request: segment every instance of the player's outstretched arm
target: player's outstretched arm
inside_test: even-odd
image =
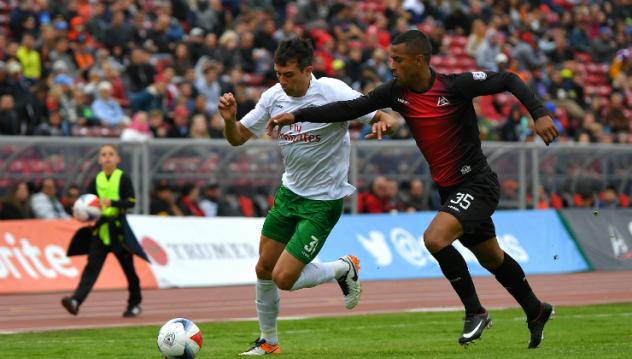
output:
[[[266,132],[268,136],[272,136],[276,129],[278,132],[284,126],[290,125],[295,123],[295,117],[293,113],[284,113],[274,116],[267,122],[266,127]]]
[[[237,105],[236,101],[232,93],[224,93],[219,99],[218,110],[223,119],[225,124],[224,129],[224,136],[231,145],[236,146],[242,145],[254,135],[240,123],[236,120]]]
[[[386,113],[381,111],[377,111],[374,117],[371,122],[372,129],[371,133],[366,135],[364,139],[376,139],[381,140],[384,135],[391,135],[399,128],[399,124],[396,118]]]
[[[551,117],[547,115],[535,119],[535,131],[538,136],[540,136],[547,146],[556,139],[559,135],[557,128],[554,123]]]

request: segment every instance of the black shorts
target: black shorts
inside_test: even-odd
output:
[[[464,234],[459,239],[464,246],[469,247],[479,244],[491,238],[495,237],[495,227],[491,217],[498,205],[500,194],[500,187],[497,176],[488,166],[472,177],[461,183],[455,186],[449,187],[439,187],[439,192],[442,206],[439,210],[450,214],[457,218],[463,227]]]

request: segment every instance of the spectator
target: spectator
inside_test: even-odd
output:
[[[60,201],[66,213],[72,216],[73,214],[73,206],[75,202],[81,194],[81,188],[76,184],[72,184],[67,187],[65,194],[62,197]]]
[[[173,125],[167,137],[174,138],[185,138],[189,137],[190,125],[189,120],[189,116],[188,111],[184,105],[179,105],[173,112]]]
[[[203,211],[206,217],[214,217],[220,215],[220,191],[219,186],[216,182],[211,182],[205,187],[204,194],[203,198],[199,201],[199,206]]]
[[[428,197],[425,192],[424,187],[424,182],[418,179],[412,179],[409,184],[409,196],[404,206],[406,212],[411,212],[424,211],[431,210],[428,202]]]
[[[27,219],[34,218],[34,214],[29,200],[30,192],[27,182],[23,181],[19,181],[10,187],[6,196],[0,203],[0,219],[6,220]]]
[[[206,117],[204,114],[197,114],[192,117],[190,129],[190,137],[200,139],[206,139],[210,138],[209,133],[208,125]]]
[[[131,62],[127,67],[124,74],[126,75],[130,85],[129,90],[132,94],[139,92],[146,88],[150,85],[154,83],[154,78],[156,74],[155,68],[150,63],[150,54],[144,48],[138,48],[131,51]]]
[[[57,192],[55,182],[52,178],[46,178],[42,184],[41,191],[34,194],[31,198],[31,204],[36,218],[45,219],[65,219],[70,218],[70,214],[66,213],[63,206],[57,197]]]
[[[199,199],[199,188],[192,184],[187,184],[183,186],[179,203],[179,207],[182,212],[184,216],[205,216],[205,212],[200,208]]]
[[[128,141],[146,141],[152,138],[152,133],[150,127],[147,113],[142,111],[138,111],[134,116],[129,126],[122,131],[121,136],[121,140]]]
[[[630,128],[629,125],[629,121],[623,110],[623,95],[619,93],[613,93],[611,96],[610,107],[605,117],[606,123],[612,132],[616,133],[621,132],[629,133]]]
[[[388,180],[382,176],[377,176],[372,182],[370,191],[362,194],[358,196],[358,213],[382,213],[386,212],[385,202],[387,197],[388,187]]]
[[[468,37],[465,49],[466,52],[470,57],[477,58],[482,45],[484,42],[487,29],[484,21],[480,19],[475,19],[472,25],[472,31]]]
[[[158,76],[154,84],[150,85],[146,88],[139,92],[133,97],[131,106],[133,111],[142,111],[149,112],[153,110],[159,110],[163,111],[167,109],[166,102],[166,98],[165,94],[167,85],[163,77]]]
[[[33,134],[37,136],[66,136],[70,135],[70,127],[67,121],[63,120],[59,110],[54,109],[49,111],[48,117],[47,121],[42,123],[35,129]]]
[[[608,185],[603,192],[602,192],[598,201],[598,208],[619,208],[621,207],[619,199],[619,194],[616,188],[612,185]]]
[[[207,114],[211,115],[216,112],[219,98],[221,94],[220,92],[221,88],[218,79],[217,65],[208,62],[204,67],[202,76],[196,79],[195,86],[196,90],[204,97],[206,106],[205,110]]]
[[[171,189],[168,185],[164,184],[159,184],[156,188],[154,192],[150,206],[150,214],[162,216],[182,216],[183,214],[181,210],[176,203],[174,195]]]
[[[24,77],[32,84],[40,79],[42,72],[42,64],[39,53],[35,48],[35,40],[32,34],[24,34],[22,41],[22,45],[18,48],[17,57],[21,64],[24,70],[23,73]]]
[[[521,110],[520,105],[514,105],[511,110],[509,117],[502,126],[501,130],[500,138],[502,141],[519,142],[525,141],[527,136],[529,132],[529,122],[527,118],[523,115]]]
[[[13,96],[9,94],[5,94],[0,97],[0,135],[21,135],[26,133],[25,129],[24,129],[17,112],[14,106],[14,100]]]
[[[101,124],[106,125],[112,128],[119,126],[124,122],[128,122],[129,118],[125,114],[118,102],[112,97],[112,86],[108,81],[104,81],[98,84],[98,96],[92,104],[92,109],[96,117],[100,122]]]
[[[498,70],[496,61],[496,57],[502,52],[502,45],[504,41],[504,37],[501,33],[493,29],[488,32],[484,42],[479,46],[478,53],[476,58],[476,62],[477,66],[487,70],[494,71]]]

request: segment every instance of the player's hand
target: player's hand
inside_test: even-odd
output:
[[[102,198],[100,201],[102,205],[103,206],[107,207],[111,207],[112,203],[110,199],[108,198]]]
[[[268,136],[273,136],[275,129],[279,130],[284,126],[293,124],[295,121],[295,116],[291,113],[282,113],[271,118],[268,122],[266,126],[266,132]]]
[[[232,93],[226,93],[219,97],[218,110],[220,114],[225,121],[236,121],[237,104],[235,99]]]
[[[371,133],[366,135],[364,139],[374,139],[381,140],[384,135],[391,135],[395,132],[397,125],[397,120],[393,117],[382,112],[379,112],[379,115],[375,117],[371,123],[372,130]]]
[[[547,115],[539,118],[535,120],[535,131],[538,136],[540,136],[547,146],[555,140],[559,135],[559,133],[551,117]]]

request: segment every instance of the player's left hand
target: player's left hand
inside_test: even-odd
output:
[[[279,130],[284,126],[293,124],[295,120],[295,116],[291,113],[282,113],[271,118],[268,122],[266,126],[266,132],[268,136],[272,136],[276,128]]]
[[[372,131],[364,137],[367,139],[374,139],[381,140],[384,135],[390,136],[394,133],[397,127],[397,120],[393,117],[385,113],[380,111],[376,116],[371,123]]]
[[[535,131],[538,136],[540,136],[547,146],[555,140],[559,135],[559,133],[551,117],[547,115],[539,118],[535,120]]]
[[[111,207],[111,203],[112,204],[110,199],[108,198],[102,198],[101,200],[101,204],[106,207]]]

